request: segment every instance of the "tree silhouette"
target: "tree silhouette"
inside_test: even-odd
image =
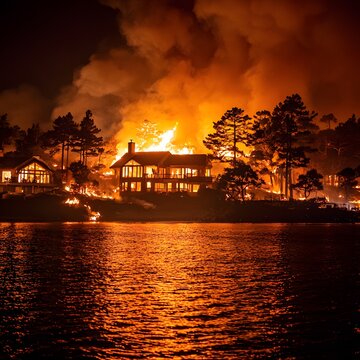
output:
[[[70,112],[64,116],[60,116],[54,120],[53,124],[53,128],[44,134],[44,139],[46,139],[45,147],[49,148],[49,147],[57,150],[61,150],[61,169],[63,175],[64,168],[65,152],[66,150],[66,162],[65,166],[66,180],[67,180],[68,165],[69,157],[69,149],[73,144],[78,130],[78,126],[75,122],[71,113]]]
[[[316,150],[310,146],[311,134],[318,127],[312,122],[317,114],[314,112],[309,112],[298,94],[286,97],[283,103],[279,103],[274,109],[271,116],[271,121],[267,130],[269,140],[273,145],[274,149],[277,153],[279,161],[278,162],[279,166],[283,166],[285,170],[285,196],[293,199],[293,189],[291,185],[292,181],[292,169],[300,167],[306,167],[310,159],[304,153]]]
[[[16,134],[19,129],[18,127],[12,127],[8,121],[8,114],[4,114],[0,116],[0,149],[3,149],[4,144],[5,145],[10,145]]]
[[[320,119],[320,122],[326,123],[328,126],[329,131],[331,128],[331,123],[337,123],[338,120],[337,119],[333,113],[323,115]]]
[[[230,199],[236,200],[240,199],[244,202],[246,199],[246,194],[249,187],[255,188],[260,187],[264,182],[261,180],[253,169],[242,161],[237,161],[234,167],[226,168],[223,175],[222,174],[218,180],[218,188],[225,191]]]
[[[349,167],[347,167],[336,174],[339,178],[339,187],[344,189],[344,194],[345,202],[349,202],[348,201],[352,195],[353,189],[358,183],[359,182],[355,179],[360,175],[357,170]]]
[[[98,156],[98,150],[103,143],[103,138],[97,135],[101,130],[97,128],[92,117],[92,112],[88,109],[85,116],[81,122],[79,131],[77,133],[74,143],[74,147],[73,151],[80,153],[80,162],[87,166],[87,158],[90,156]]]
[[[85,165],[80,161],[76,162],[72,162],[69,167],[69,168],[76,183],[80,188],[86,183],[89,182],[89,178],[90,171],[86,165]]]
[[[244,114],[244,110],[236,107],[235,107],[225,112],[225,113],[219,121],[213,123],[214,132],[208,135],[203,142],[208,149],[212,151],[211,158],[225,162],[232,163],[232,166],[235,167],[238,159],[238,155],[244,153],[239,149],[238,144],[242,143],[242,144],[246,145],[248,138],[248,133],[251,127],[251,120],[248,115]]]
[[[249,160],[249,164],[257,169],[260,173],[269,175],[272,189],[274,185],[274,176],[278,167],[276,149],[273,142],[273,135],[271,132],[271,113],[266,110],[256,112],[251,130],[251,131],[248,135],[248,144],[254,148],[250,155]]]
[[[292,185],[293,189],[297,189],[303,191],[305,199],[307,199],[312,192],[323,189],[323,184],[321,183],[322,175],[318,173],[316,169],[311,169],[306,172],[306,174],[300,175],[299,175],[297,183]]]
[[[29,156],[42,153],[43,138],[42,135],[43,133],[39,125],[40,124],[33,124],[32,127],[27,129],[27,131],[20,130],[17,138],[15,142],[16,144],[16,152],[20,154]]]

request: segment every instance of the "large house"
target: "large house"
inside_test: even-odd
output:
[[[9,156],[0,156],[0,192],[34,193],[42,192],[50,190],[55,187],[53,177],[54,172],[47,163],[38,156],[27,157]]]
[[[115,172],[119,180],[119,189],[120,193],[133,192],[171,192],[184,191],[194,193],[198,191],[201,186],[206,186],[212,184],[211,169],[211,163],[207,155],[203,154],[190,154],[182,155],[172,154],[168,151],[150,152],[135,152],[135,142],[130,141],[128,144],[128,152],[121,157],[121,159],[114,163],[111,167]]]

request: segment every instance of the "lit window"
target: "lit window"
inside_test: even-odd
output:
[[[2,177],[1,181],[4,182],[10,182],[11,180],[11,171],[2,171]]]

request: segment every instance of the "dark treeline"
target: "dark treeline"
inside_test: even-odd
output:
[[[288,96],[271,111],[267,110],[258,111],[251,117],[241,108],[235,107],[225,112],[221,119],[213,123],[214,131],[205,137],[204,144],[211,152],[211,158],[226,164],[224,171],[215,181],[214,188],[229,199],[244,200],[253,198],[256,189],[260,188],[268,192],[290,200],[294,198],[294,191],[306,198],[327,186],[327,192],[331,191],[331,187],[341,189],[344,200],[348,201],[356,192],[357,178],[360,174],[360,118],[353,115],[344,122],[339,122],[333,114],[326,114],[317,120],[318,114],[307,109],[299,94]],[[96,127],[92,114],[89,109],[80,122],[76,122],[71,113],[58,117],[53,121],[51,129],[45,132],[36,124],[26,130],[10,125],[6,114],[0,116],[0,150],[6,145],[11,145],[14,149],[10,155],[41,155],[45,158],[59,154],[59,172],[62,181],[68,182],[68,169],[76,183],[81,185],[89,181],[89,158],[99,158],[95,167],[101,168],[101,157],[106,153],[103,138],[98,134],[102,131]],[[149,132],[154,136],[146,135],[144,141],[148,141],[156,135],[153,130]],[[317,124],[322,122],[327,127],[322,131]],[[74,154],[78,154],[78,161],[69,161],[74,159]]]
[[[85,183],[88,179],[90,171],[88,168],[88,157],[98,157],[99,160],[96,166],[100,166],[100,161],[101,157],[104,152],[104,142],[102,137],[97,135],[102,131],[95,125],[91,110],[87,110],[83,119],[78,124],[74,119],[71,113],[58,117],[53,121],[51,130],[43,131],[38,124],[33,124],[31,128],[24,130],[17,125],[11,126],[8,120],[7,114],[1,115],[0,120],[0,149],[4,149],[4,145],[10,145],[13,151],[7,153],[6,156],[25,156],[40,155],[46,159],[60,152],[60,167],[59,171],[61,180],[68,181],[68,170],[70,169],[75,180],[79,184]],[[69,152],[78,153],[79,160],[69,164]]]
[[[214,132],[205,137],[204,144],[211,152],[211,157],[227,164],[223,174],[218,177],[215,183],[217,189],[226,193],[227,198],[244,200],[251,197],[249,191],[261,187],[270,189],[270,193],[275,189],[286,198],[291,200],[294,196],[294,190],[298,190],[304,198],[308,198],[311,193],[323,189],[323,175],[327,177],[327,181],[333,181],[332,185],[339,186],[342,191],[346,202],[355,193],[356,179],[360,174],[360,119],[354,115],[344,122],[331,129],[332,124],[338,123],[336,117],[332,114],[324,115],[319,121],[327,125],[326,130],[320,130],[316,122],[317,113],[309,111],[298,94],[288,96],[271,111],[265,110],[259,111],[251,118],[243,109],[235,107],[225,112],[221,119],[213,124]]]

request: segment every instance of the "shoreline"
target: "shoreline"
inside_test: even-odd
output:
[[[122,202],[114,200],[90,198],[83,195],[55,194],[40,194],[28,197],[16,196],[0,200],[0,222],[88,222],[90,211],[100,213],[99,222],[185,222],[208,223],[306,223],[310,224],[339,223],[360,223],[360,211],[352,211],[340,208],[320,208],[318,204],[302,201],[286,202],[257,200],[242,202],[228,202],[214,198],[177,196],[159,196],[145,199],[135,198]],[[70,206],[65,203],[66,199],[75,196],[80,199],[81,205],[77,206]]]

